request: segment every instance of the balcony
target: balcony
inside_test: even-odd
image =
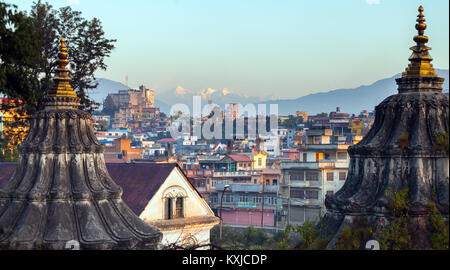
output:
[[[229,184],[230,188],[226,191],[229,192],[253,192],[257,193],[262,191],[263,186],[261,185],[249,185]],[[264,185],[264,192],[271,193],[276,193],[279,189],[278,185],[272,185],[268,186]],[[219,191],[217,192],[223,191],[225,184],[216,184],[216,186],[211,188],[212,190]]]
[[[250,176],[259,175],[259,173],[254,171],[230,171],[220,172],[216,171],[215,173],[214,171],[213,177],[235,177]]]
[[[196,177],[200,176],[211,177],[213,174],[213,170],[208,170],[196,169],[190,170],[192,169],[189,169],[185,171],[187,177]]]
[[[308,162],[290,161],[283,161],[281,164],[281,168],[284,169],[319,169],[319,167],[318,162]]]
[[[281,164],[282,169],[307,169],[311,170],[316,169],[329,169],[340,168],[344,169],[348,168],[349,163],[348,160],[337,160],[339,161],[333,160],[320,160],[317,162],[310,162],[288,161],[283,161]]]

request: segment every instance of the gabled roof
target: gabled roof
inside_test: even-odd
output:
[[[138,215],[141,213],[162,184],[177,165],[173,163],[108,163],[107,166],[108,171],[111,177],[123,190],[122,198],[129,207]]]
[[[251,158],[250,157],[246,155],[232,154],[227,154],[226,157],[228,157],[234,161],[237,162],[251,162]]]
[[[135,214],[140,215],[148,203],[163,183],[167,178],[174,168],[179,167],[176,163],[153,163],[147,162],[145,163],[107,163],[106,165],[109,173],[112,178],[123,190],[122,199],[130,208]],[[12,176],[17,165],[16,163],[0,163],[0,188],[6,185],[6,184]],[[199,194],[195,187],[188,181],[192,188]],[[180,169],[181,173],[184,174],[182,170]]]
[[[255,149],[253,152],[253,154],[257,155],[258,154],[267,155],[265,156],[269,155],[266,151],[262,150]]]

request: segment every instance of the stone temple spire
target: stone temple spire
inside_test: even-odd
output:
[[[162,234],[157,228],[146,223],[136,216],[122,200],[122,190],[111,178],[106,167],[103,154],[104,146],[99,143],[93,131],[90,114],[78,109],[78,99],[70,84],[69,71],[65,68],[68,64],[66,48],[62,38],[55,84],[44,99],[45,107],[32,116],[29,132],[19,147],[19,155],[17,168],[9,181],[0,191],[0,249],[64,249],[69,241],[76,240],[82,249],[155,249],[162,238]]]
[[[442,93],[443,78],[438,77],[431,64],[431,58],[428,53],[429,48],[424,45],[429,39],[423,35],[426,27],[422,7],[420,7],[416,27],[419,34],[413,38],[418,44],[410,49],[414,52],[408,60],[411,62],[401,78],[396,79],[399,93],[388,97],[375,107],[375,121],[369,133],[357,144],[348,148],[350,159],[349,169],[346,181],[342,188],[333,195],[325,197],[327,212],[321,224],[325,226],[324,237],[334,236],[328,247],[332,248],[344,226],[353,227],[357,222],[358,217],[366,217],[373,228],[378,228],[390,223],[392,215],[390,208],[391,198],[389,194],[403,190],[408,190],[409,218],[409,228],[416,231],[413,241],[416,247],[426,249],[430,247],[431,235],[426,217],[431,213],[427,203],[433,202],[441,213],[448,217],[449,213],[449,156],[438,150],[437,136],[449,134],[449,96]]]

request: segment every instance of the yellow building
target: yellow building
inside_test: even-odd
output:
[[[252,161],[253,170],[262,170],[266,168],[266,161],[268,153],[264,151],[258,151],[256,150],[253,152]]]

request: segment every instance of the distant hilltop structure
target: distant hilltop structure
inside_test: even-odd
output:
[[[103,113],[109,114],[112,119],[113,117],[112,127],[117,129],[122,127],[131,128],[145,128],[155,122],[155,118],[158,118],[160,112],[159,108],[155,107],[154,91],[148,88],[144,85],[142,85],[136,89],[119,90],[118,93],[109,93],[103,104]]]
[[[107,99],[110,97],[112,99],[112,103],[114,107],[119,108],[125,106],[141,106],[144,108],[154,108],[154,91],[148,88],[144,85],[142,85],[136,89],[131,89],[121,90],[117,93],[112,93],[108,94]]]

